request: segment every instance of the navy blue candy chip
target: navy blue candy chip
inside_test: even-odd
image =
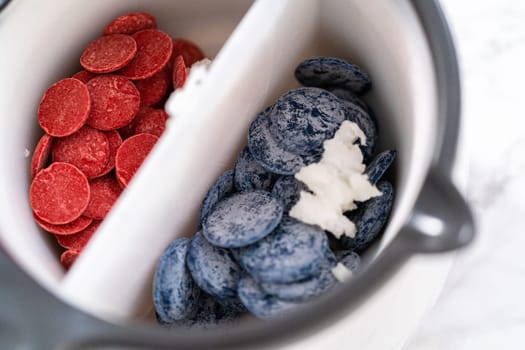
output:
[[[200,220],[201,224],[215,204],[227,196],[234,192],[234,170],[227,170],[220,176],[210,188],[201,205],[200,212]]]
[[[344,121],[346,116],[344,107],[336,96],[323,89],[309,87],[305,87],[289,91],[281,96],[270,111],[268,128],[274,139],[281,148],[292,153],[306,155],[322,152],[322,146],[324,141],[333,137],[340,125]]]
[[[353,273],[357,273],[358,272],[361,265],[361,259],[359,255],[355,252],[350,250],[342,250],[344,251],[339,251],[335,252],[336,257],[338,262],[342,264],[347,268]]]
[[[325,268],[317,275],[308,279],[292,283],[286,284],[265,282],[261,282],[261,288],[267,293],[276,297],[281,300],[293,302],[305,302],[323,294],[333,287],[337,281],[331,271],[331,267]]]
[[[372,184],[376,184],[382,177],[394,161],[396,157],[397,153],[395,150],[388,150],[380,153],[376,155],[374,159],[370,162],[366,168],[365,173],[368,176],[369,180]]]
[[[361,94],[367,91],[371,88],[371,81],[368,75],[361,68],[342,59],[333,57],[318,57],[305,60],[298,65],[295,71],[295,76],[298,81],[305,86],[326,87],[338,87],[350,90],[357,94]]]
[[[212,244],[219,247],[227,248],[242,247],[256,242],[272,232],[281,220],[283,213],[283,207],[280,200],[273,196],[270,192],[258,190],[240,192],[224,199],[215,205],[213,209],[208,215],[204,222],[202,231],[207,240]]]
[[[326,87],[325,89],[330,92],[334,95],[339,98],[353,103],[362,108],[365,112],[370,112],[370,107],[359,97],[356,94],[349,90],[337,87]]]
[[[378,138],[378,134],[377,129],[372,119],[368,113],[361,108],[355,104],[349,101],[341,100],[343,105],[345,106],[346,114],[346,119],[357,124],[357,125],[363,132],[366,137],[366,145],[360,147],[361,151],[363,152],[363,156],[366,161],[371,159],[374,153],[375,147],[377,143]]]
[[[257,317],[263,319],[269,319],[284,315],[287,312],[299,306],[299,304],[282,300],[263,291],[259,284],[249,275],[246,274],[241,277],[238,290],[239,298],[245,306],[248,311],[249,311]]]
[[[249,130],[248,141],[249,148],[252,155],[261,166],[270,172],[281,175],[292,175],[296,173],[303,167],[312,163],[318,162],[321,158],[322,153],[307,155],[299,155],[286,151],[278,145],[268,130],[269,119],[268,117],[269,109],[260,113],[251,125]]]
[[[386,181],[381,181],[375,186],[382,192],[381,196],[372,198],[362,204],[359,209],[357,214],[355,223],[357,228],[357,232],[355,238],[344,236],[341,239],[341,243],[344,249],[360,252],[369,247],[374,240],[378,237],[387,221],[394,201],[394,190],[392,184]]]
[[[281,200],[283,204],[285,213],[288,213],[293,206],[297,203],[300,197],[300,191],[308,191],[307,186],[293,176],[280,176],[276,181],[272,189],[272,194]]]
[[[260,281],[280,283],[287,283],[299,281],[313,276],[319,273],[329,257],[327,255],[330,251],[327,237],[323,230],[316,226],[308,225],[289,217],[284,217],[280,224],[271,234],[251,245],[238,249],[238,256],[244,269],[256,279]]]
[[[236,189],[239,191],[254,190],[270,190],[273,182],[273,174],[268,171],[259,164],[253,157],[247,146],[241,152],[236,162],[234,180]]]
[[[199,294],[199,289],[193,280],[185,262],[190,240],[187,238],[179,238],[170,244],[161,257],[154,277],[153,296],[154,305],[159,318],[166,322],[170,322],[186,318],[194,310]]]
[[[186,257],[187,266],[194,280],[201,289],[215,298],[220,299],[226,299],[235,298],[237,294],[237,286],[241,270],[239,266],[235,261],[229,250],[211,245],[204,237],[201,232],[197,232],[191,241]]]

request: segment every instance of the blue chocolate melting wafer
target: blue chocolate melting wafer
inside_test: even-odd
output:
[[[367,73],[357,66],[339,58],[331,57],[318,57],[305,60],[298,65],[295,71],[295,76],[298,81],[305,86],[326,87],[338,87],[350,90],[357,94],[362,94],[371,88],[371,81]]]
[[[392,185],[386,181],[381,181],[376,185],[383,195],[372,198],[362,204],[355,215],[355,223],[357,228],[357,232],[354,239],[343,235],[341,239],[341,243],[344,249],[360,252],[368,248],[373,241],[378,237],[384,226],[387,220],[393,204],[394,198],[394,191]]]
[[[214,246],[205,239],[201,232],[197,232],[192,239],[186,257],[186,262],[189,270],[194,280],[200,288],[213,297],[219,299],[226,299],[235,298],[237,294],[237,286],[241,271],[240,267],[234,260],[229,250]]]
[[[268,127],[273,138],[281,148],[292,153],[306,155],[322,152],[322,146],[324,141],[333,137],[340,125],[345,119],[346,115],[344,107],[336,96],[325,90],[318,88],[306,87],[289,91],[281,96],[276,102],[269,115],[270,122]]]
[[[230,194],[234,193],[234,170],[227,170],[220,176],[210,188],[201,205],[200,212],[200,220],[201,224],[215,204]]]
[[[255,190],[271,190],[273,179],[273,174],[264,169],[253,157],[247,146],[241,152],[236,162],[234,179],[235,181],[235,186],[238,191]]]
[[[319,273],[329,257],[327,255],[330,251],[326,235],[321,228],[303,223],[290,217],[285,217],[271,234],[251,245],[239,249],[237,253],[241,263],[245,270],[258,280],[262,281],[280,283],[289,283],[309,278]]]
[[[269,122],[268,116],[270,108],[260,113],[251,125],[249,130],[248,141],[249,148],[252,155],[261,166],[270,172],[281,175],[292,175],[298,172],[304,166],[317,162],[321,159],[322,152],[309,155],[300,155],[289,152],[283,149],[275,140],[272,136],[268,128]]]
[[[283,213],[283,207],[280,200],[273,196],[270,192],[258,190],[237,193],[217,203],[209,214],[204,222],[202,231],[207,240],[215,246],[226,248],[242,247],[254,243],[270,233],[280,223]]]
[[[372,184],[376,184],[382,177],[391,165],[395,159],[397,152],[394,150],[388,150],[382,152],[375,156],[375,158],[370,162],[366,168],[365,173],[368,176],[369,180]]]
[[[190,241],[188,238],[179,238],[169,245],[161,257],[154,279],[153,298],[156,311],[159,318],[164,322],[168,323],[185,318],[192,312],[196,305],[200,290],[199,290],[186,266],[185,260]]]
[[[300,197],[300,191],[308,191],[307,186],[297,179],[293,176],[280,176],[276,181],[272,189],[272,194],[281,200],[283,204],[285,214],[289,212],[292,207],[297,203]]]

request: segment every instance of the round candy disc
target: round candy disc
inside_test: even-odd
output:
[[[104,131],[109,143],[109,159],[107,163],[105,168],[100,175],[101,176],[108,174],[115,166],[115,162],[116,154],[122,143],[122,139],[118,131],[114,130]]]
[[[97,76],[97,75],[91,72],[84,70],[83,70],[74,74],[72,77],[81,81],[85,84],[90,80],[95,77]]]
[[[80,254],[80,252],[79,251],[71,250],[67,250],[62,253],[60,257],[60,261],[63,266],[67,270],[71,267],[76,260]]]
[[[170,74],[167,68],[162,69],[162,70],[151,77],[146,79],[136,81],[135,84],[140,94],[141,100],[141,106],[151,106],[159,102],[166,94],[170,85]]]
[[[137,45],[135,41],[131,36],[122,34],[114,34],[110,35],[104,36],[90,43],[83,53],[80,58],[80,64],[88,71],[94,73],[107,73],[115,71],[127,65],[134,57],[137,52]]]
[[[71,235],[75,234],[83,230],[91,224],[92,219],[85,216],[81,216],[71,222],[66,224],[56,225],[48,223],[43,220],[37,216],[33,215],[35,220],[39,226],[48,232],[58,235],[62,236]]]
[[[306,86],[325,87],[329,86],[345,88],[350,90],[357,94],[365,93],[371,86],[371,82],[369,76],[357,66],[339,58],[331,57],[319,57],[302,61],[295,70],[295,76],[299,82]]]
[[[238,253],[240,262],[247,272],[260,281],[280,283],[287,283],[294,282],[309,278],[319,273],[329,258],[327,255],[329,251],[328,240],[323,230],[316,226],[308,225],[286,216],[271,234],[251,245],[239,249]]]
[[[186,258],[189,242],[189,238],[179,238],[169,245],[161,257],[154,278],[153,295],[153,299],[156,311],[160,318],[167,321],[174,321],[183,319],[190,315],[195,308],[197,303],[200,290],[194,282],[189,271],[186,266]]]
[[[30,188],[30,203],[34,212],[38,217],[47,222],[53,224],[66,224],[71,222],[80,217],[87,207],[90,196],[90,190],[88,181],[85,175],[76,167],[67,163],[55,162],[45,169],[39,172],[34,178]]]
[[[241,272],[240,268],[233,258],[230,252],[226,249],[213,246],[205,239],[200,231],[194,235],[190,244],[186,259],[187,265],[192,275],[194,280],[200,288],[213,297],[220,299],[234,299],[237,295],[237,286]]]
[[[96,220],[101,220],[105,217],[119,197],[122,191],[120,186],[113,176],[106,175],[106,176],[97,178],[90,181],[90,193],[91,191],[90,201],[83,215]]]
[[[396,156],[397,152],[394,150],[388,150],[378,154],[371,162],[367,167],[365,171],[369,179],[372,184],[376,184],[380,180],[384,174],[392,164]]]
[[[159,137],[149,134],[144,133],[135,135],[125,140],[122,144],[117,153],[115,162],[116,176],[121,185],[127,186],[157,141]]]
[[[173,70],[172,77],[172,82],[174,90],[176,90],[179,88],[183,87],[185,82],[187,78],[187,67],[181,55],[175,57]]]
[[[108,24],[104,30],[104,35],[117,34],[133,34],[139,31],[147,29],[153,29],[157,28],[156,20],[153,16],[147,13],[143,12],[139,12],[135,13],[131,13],[118,17]]]
[[[171,38],[168,34],[156,29],[146,29],[138,32],[132,35],[137,44],[138,51],[132,61],[126,66],[120,70],[120,74],[130,79],[134,80],[145,79],[150,77],[161,71],[170,59],[172,53],[173,43]]]
[[[227,170],[220,176],[210,188],[207,193],[201,205],[200,212],[200,221],[202,225],[207,215],[211,210],[215,204],[234,192],[234,170]]]
[[[262,167],[259,164],[252,156],[248,147],[245,147],[241,152],[236,162],[235,169],[235,185],[237,190],[241,191],[258,189],[263,190],[270,190],[271,188],[273,178],[272,174]]]
[[[293,176],[281,176],[275,183],[272,189],[272,194],[281,200],[284,206],[285,213],[288,213],[292,207],[296,204],[300,197],[300,191],[308,191],[307,187]]]
[[[56,235],[57,241],[59,245],[67,249],[73,250],[80,251],[85,247],[100,225],[101,221],[93,220],[90,225],[83,230],[77,233],[69,235]]]
[[[163,109],[155,109],[148,107],[142,107],[132,123],[134,134],[147,133],[160,137],[164,131],[166,126],[166,122],[169,116]]]
[[[49,158],[52,146],[53,137],[46,134],[44,134],[39,141],[34,151],[31,163],[31,176],[33,177],[41,170],[46,167],[49,161]]]
[[[86,85],[90,93],[92,104],[92,108],[91,113],[87,121],[88,125],[100,130],[111,130],[120,128],[126,125],[133,120],[139,109],[140,103],[140,96],[139,92],[133,83],[129,80],[123,77],[115,75],[104,75],[91,79]]]
[[[201,60],[205,58],[205,56],[198,46],[189,40],[179,38],[177,39],[173,39],[173,50],[172,59],[174,59],[181,54],[186,67],[190,67],[196,62]]]
[[[242,247],[256,242],[273,231],[280,221],[283,213],[282,203],[267,191],[253,190],[238,193],[224,199],[216,204],[206,218],[203,224],[203,233],[207,240],[214,245],[225,248]]]
[[[72,134],[80,129],[85,123],[90,113],[91,107],[91,100],[89,92],[85,84],[79,80],[72,78],[66,78],[52,85],[45,93],[40,103],[38,110],[38,120],[40,125],[45,132],[51,136],[60,137],[66,136]]]
[[[110,155],[110,149],[109,142],[104,132],[85,126],[77,132],[66,137],[56,139],[52,148],[52,160],[55,162],[63,162],[73,164],[79,169],[90,179],[101,175],[107,165]]]
[[[264,168],[273,173],[283,175],[292,175],[298,172],[304,166],[319,161],[321,157],[321,153],[309,155],[300,155],[289,152],[285,150],[275,141],[268,128],[269,120],[268,115],[270,108],[269,108],[259,114],[255,120],[251,125],[249,130],[248,141],[249,148],[252,155],[259,163]]]
[[[270,122],[269,129],[276,142],[284,149],[292,153],[309,155],[310,154],[322,152],[322,145],[325,140],[332,138],[342,122],[345,120],[345,110],[339,99],[334,95],[327,91],[319,88],[306,87],[289,91],[280,97],[276,102],[269,115]]]

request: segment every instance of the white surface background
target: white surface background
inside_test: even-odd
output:
[[[525,100],[525,0],[442,0],[443,5],[455,35],[460,57],[463,80],[463,115],[466,120],[465,129],[466,143],[470,150],[469,161],[470,169],[467,196],[474,209],[478,223],[478,234],[476,242],[468,249],[459,254],[441,295],[433,310],[426,317],[404,350],[446,350],[525,349],[525,233],[522,225],[525,214],[525,183],[523,176],[525,169],[525,117],[523,113]]]

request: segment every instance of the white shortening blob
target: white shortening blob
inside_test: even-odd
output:
[[[381,192],[369,180],[364,171],[363,156],[358,144],[366,145],[366,137],[356,123],[345,120],[332,138],[323,142],[324,150],[322,158],[319,162],[304,167],[294,176],[307,186],[312,193],[301,191],[299,200],[290,211],[290,216],[308,224],[317,225],[333,234],[339,239],[343,234],[353,238],[356,232],[355,224],[345,216],[343,212],[357,208],[355,201],[365,201],[373,197],[380,196]]]

